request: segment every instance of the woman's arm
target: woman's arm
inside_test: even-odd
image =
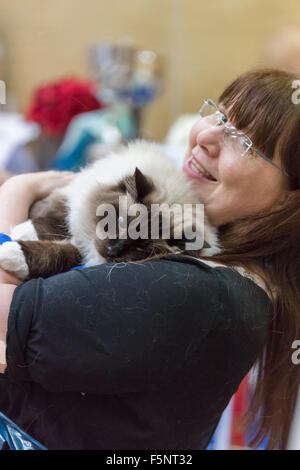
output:
[[[6,365],[6,339],[7,325],[8,315],[13,295],[16,285],[12,284],[0,284],[0,373],[4,373]],[[10,280],[13,282],[13,279]]]
[[[17,177],[12,177],[3,184],[0,189],[0,233],[4,233],[9,234],[14,226],[25,221],[28,217],[28,212],[31,205],[34,201],[34,192],[28,184],[30,180],[22,175]],[[10,284],[17,285],[21,282],[12,275],[0,268],[0,284]]]
[[[68,172],[57,172],[51,171],[47,172],[28,174],[15,176],[7,180],[0,188],[0,233],[4,233],[9,234],[11,230],[14,226],[27,220],[29,210],[34,201],[46,197],[53,189],[67,184],[74,175]],[[0,268],[0,373],[3,373],[6,366],[5,356],[6,346],[6,339],[8,315],[13,294],[16,286],[20,284],[20,280],[10,273]]]
[[[7,180],[11,177],[13,176],[13,175],[4,170],[0,170],[0,185],[1,185]]]
[[[26,220],[28,216],[28,211],[33,201],[33,193],[22,178],[13,177],[5,182],[0,189],[0,233],[4,233],[9,234],[12,227]],[[0,268],[0,373],[3,373],[6,366],[5,354],[6,352],[6,336],[8,315],[13,294],[16,287],[20,282],[15,276]]]

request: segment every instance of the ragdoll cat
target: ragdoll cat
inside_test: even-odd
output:
[[[107,262],[141,261],[174,253],[187,253],[195,256],[216,254],[219,250],[217,231],[202,214],[195,211],[196,204],[201,203],[187,177],[161,149],[160,145],[143,141],[137,141],[81,170],[66,187],[55,190],[46,198],[34,204],[30,212],[30,219],[14,227],[10,235],[14,241],[5,243],[0,248],[0,266],[23,280],[39,277],[47,277],[70,269],[79,265],[90,266]],[[193,244],[197,237],[202,241],[201,245]],[[156,221],[156,232],[150,232]],[[184,236],[188,231],[194,238]],[[173,213],[168,207],[176,207]],[[136,206],[140,209],[134,213]]]

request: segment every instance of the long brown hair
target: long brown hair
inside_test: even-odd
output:
[[[268,437],[268,449],[283,449],[287,447],[289,433],[295,407],[300,379],[300,368],[292,362],[292,342],[300,337],[300,106],[292,102],[293,80],[300,78],[283,71],[268,69],[260,69],[245,73],[225,89],[219,100],[229,112],[229,119],[238,129],[243,130],[251,137],[256,148],[272,159],[276,150],[280,153],[282,166],[289,175],[290,190],[287,198],[280,208],[240,220],[220,228],[220,236],[225,252],[213,258],[232,267],[240,265],[246,268],[260,267],[266,260],[272,265],[265,280],[275,286],[276,296],[272,296],[273,313],[265,347],[257,361],[257,379],[255,391],[247,417],[248,424],[256,418],[257,432],[250,444],[257,445]]]

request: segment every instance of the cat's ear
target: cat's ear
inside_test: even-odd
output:
[[[144,199],[154,188],[154,186],[150,178],[145,176],[140,170],[136,167],[134,175],[137,193],[137,199],[140,200]]]
[[[142,201],[154,188],[152,181],[147,177],[136,167],[134,174],[127,177],[124,180],[125,187],[128,192],[135,201]]]

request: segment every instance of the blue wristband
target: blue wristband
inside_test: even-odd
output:
[[[11,242],[12,240],[8,235],[1,233],[0,234],[0,245],[1,245],[6,242]]]

